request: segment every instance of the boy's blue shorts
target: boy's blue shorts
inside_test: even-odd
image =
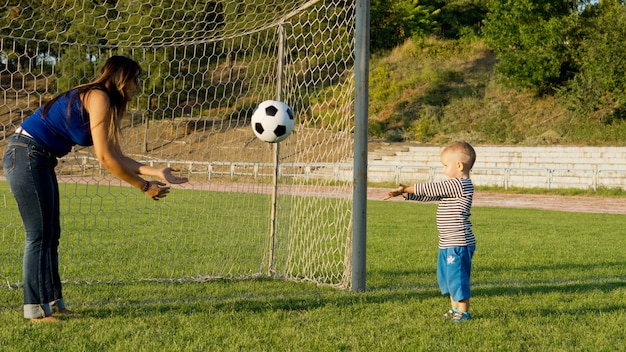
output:
[[[470,286],[470,278],[472,258],[475,250],[475,246],[466,246],[464,247],[457,247],[441,249],[439,251],[437,270],[437,277],[440,289],[442,294],[450,294],[453,301],[457,302],[471,297]]]

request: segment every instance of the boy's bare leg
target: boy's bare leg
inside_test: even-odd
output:
[[[456,303],[459,305],[457,306],[459,311],[462,312],[469,312],[469,310],[470,302],[469,304],[470,299],[469,298],[465,299],[464,299]]]
[[[468,312],[469,310],[470,303],[470,299],[468,298],[462,300],[457,302],[458,301],[454,301],[451,297],[451,304],[453,308],[457,308],[459,312]]]

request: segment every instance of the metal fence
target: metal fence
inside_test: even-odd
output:
[[[543,188],[547,189],[566,188],[588,189],[609,188],[626,189],[626,170],[600,169],[582,169],[546,168],[476,167],[472,169],[472,179],[477,186],[493,186],[506,188]],[[168,160],[150,160],[145,162],[155,165],[169,165],[174,164],[192,179],[201,182],[219,179],[232,182],[244,179],[270,179],[275,171],[272,163],[214,161],[210,162],[192,161],[175,162]],[[375,183],[430,182],[445,179],[441,167],[413,165],[389,165],[376,164],[368,166],[368,182]],[[321,179],[335,182],[351,182],[353,175],[353,163],[282,163],[279,167],[279,176],[286,178],[292,178],[306,182]],[[102,175],[105,171],[92,156],[84,156],[79,163],[70,163],[81,169],[72,171],[71,174],[86,176],[97,173]]]

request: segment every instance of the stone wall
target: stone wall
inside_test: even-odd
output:
[[[475,146],[477,157],[471,177],[477,185],[530,188],[596,188],[601,187],[626,189],[626,147],[586,147],[564,146],[523,147],[509,146]],[[385,151],[378,150],[371,152],[368,162],[368,177],[371,182],[423,182],[444,179],[441,168],[440,154],[443,147],[435,146],[408,146],[393,152],[393,145],[388,145]]]

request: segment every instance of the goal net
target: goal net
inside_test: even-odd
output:
[[[95,78],[103,62],[111,55],[127,55],[140,63],[144,72],[138,92],[122,125],[123,151],[132,158],[156,166],[172,166],[191,179],[188,184],[174,186],[166,199],[156,202],[107,173],[97,162],[92,148],[77,147],[60,161],[56,171],[60,182],[62,235],[59,249],[61,278],[67,282],[89,283],[146,280],[208,280],[216,278],[271,277],[290,280],[302,280],[344,288],[350,287],[351,258],[352,170],[344,167],[353,157],[354,75],[354,3],[340,0],[287,1],[255,0],[236,1],[162,0],[137,1],[39,0],[5,0],[0,10],[0,143],[2,152],[15,128],[41,105],[67,89]],[[3,203],[0,209],[0,276],[5,287],[21,284],[24,231],[15,201],[3,176],[0,187]],[[255,138],[249,121],[258,102],[269,100],[281,100],[291,107],[297,120],[294,132],[277,146]]]

